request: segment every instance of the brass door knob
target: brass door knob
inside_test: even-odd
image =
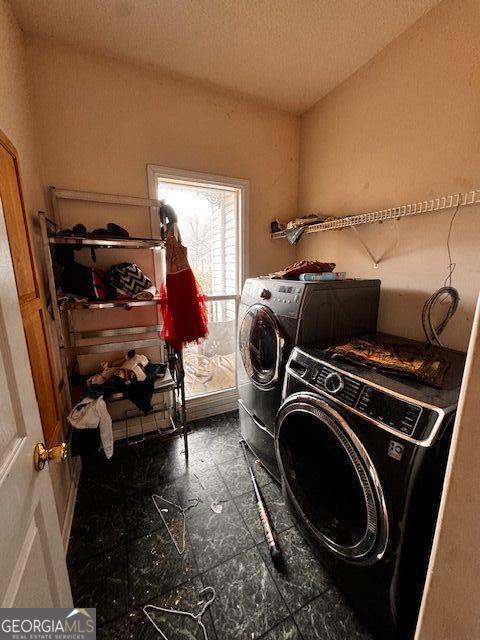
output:
[[[53,460],[59,462],[63,461],[67,458],[68,452],[66,443],[62,443],[46,450],[44,443],[36,443],[34,450],[34,466],[37,471],[41,470],[45,467],[45,463]]]

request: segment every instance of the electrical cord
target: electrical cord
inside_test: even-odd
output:
[[[454,287],[446,286],[434,292],[427,300],[424,305],[422,312],[422,321],[424,332],[429,343],[438,346],[443,346],[440,340],[440,336],[455,313],[458,307],[459,301],[459,293]],[[433,321],[434,309],[438,303],[445,303],[449,297],[450,301],[447,309],[442,320],[435,325]]]
[[[460,298],[458,291],[452,285],[452,277],[456,267],[456,263],[452,259],[452,255],[450,241],[454,222],[460,207],[461,201],[461,194],[458,194],[458,203],[450,221],[446,244],[448,257],[448,271],[444,282],[444,286],[433,293],[426,301],[422,310],[422,323],[424,332],[427,339],[430,344],[443,347],[440,336],[457,310]],[[433,320],[435,308],[439,303],[448,305],[442,320],[435,324]]]

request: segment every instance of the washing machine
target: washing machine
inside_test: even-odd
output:
[[[442,390],[396,375],[382,373],[352,362],[335,359],[324,351],[313,348],[294,348],[287,363],[283,402],[277,416],[275,439],[276,451],[284,492],[304,534],[309,539],[319,558],[375,636],[387,640],[412,638],[420,604],[443,483],[445,469],[465,359],[464,353],[435,348],[433,353],[449,363]],[[391,341],[393,337],[377,335],[379,341]]]
[[[380,286],[380,280],[354,280],[310,282],[264,278],[252,278],[245,281],[239,307],[237,358],[237,379],[239,395],[240,424],[243,437],[260,461],[275,478],[280,479],[274,448],[274,435],[275,417],[281,402],[281,394],[286,361],[294,345],[307,345],[376,331]]]

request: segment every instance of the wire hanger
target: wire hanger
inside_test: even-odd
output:
[[[200,611],[196,615],[191,612],[168,608],[166,608],[150,604],[143,607],[143,611],[152,624],[164,640],[169,640],[163,632],[158,626],[147,610],[160,611],[166,613],[170,613],[179,615],[193,619],[202,630],[204,638],[204,640],[209,640],[207,631],[202,619],[207,609],[214,601],[216,597],[216,593],[214,587],[208,586],[199,591],[199,595],[201,595],[207,591],[211,591],[212,595],[203,605]]]
[[[153,494],[152,497],[153,502],[157,511],[161,517],[165,527],[179,555],[183,555],[185,551],[186,547],[186,512],[190,509],[198,505],[200,501],[199,497],[188,499],[193,503],[185,507],[182,507],[157,494]],[[183,519],[182,536],[182,544],[180,548],[172,533],[165,519],[162,511],[157,502],[157,500],[161,500],[180,511]]]

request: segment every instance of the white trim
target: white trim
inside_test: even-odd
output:
[[[81,471],[81,463],[74,459],[71,469],[72,477],[69,490],[66,508],[61,531],[63,546],[65,554],[66,554],[68,550],[69,542],[73,521],[76,500]]]
[[[214,415],[225,413],[238,409],[238,393],[236,389],[230,389],[228,390],[197,396],[187,401],[187,421],[189,422]]]
[[[241,292],[245,278],[249,272],[249,260],[247,240],[248,236],[249,202],[249,195],[250,185],[249,180],[172,168],[158,165],[148,164],[147,169],[148,189],[150,197],[157,198],[157,183],[159,179],[165,181],[179,184],[184,183],[206,187],[229,189],[237,193],[238,201],[238,255],[237,278],[237,293],[233,295],[205,295],[206,301],[227,300],[236,300],[236,318],[238,322],[238,308]],[[195,397],[187,401],[188,420],[196,419],[210,415],[233,410],[237,408],[238,393],[236,388]],[[151,208],[151,228],[153,236],[158,237],[160,232],[157,208]],[[235,381],[238,385],[236,370]]]
[[[240,263],[238,287],[240,293],[244,281],[249,273],[249,259],[247,242],[248,236],[249,205],[250,191],[250,180],[228,177],[219,175],[173,168],[160,165],[147,164],[148,191],[150,196],[157,196],[156,182],[158,178],[175,183],[186,182],[203,186],[221,187],[239,192],[239,235],[240,245],[239,249]],[[152,210],[152,233],[158,219],[157,212]]]

